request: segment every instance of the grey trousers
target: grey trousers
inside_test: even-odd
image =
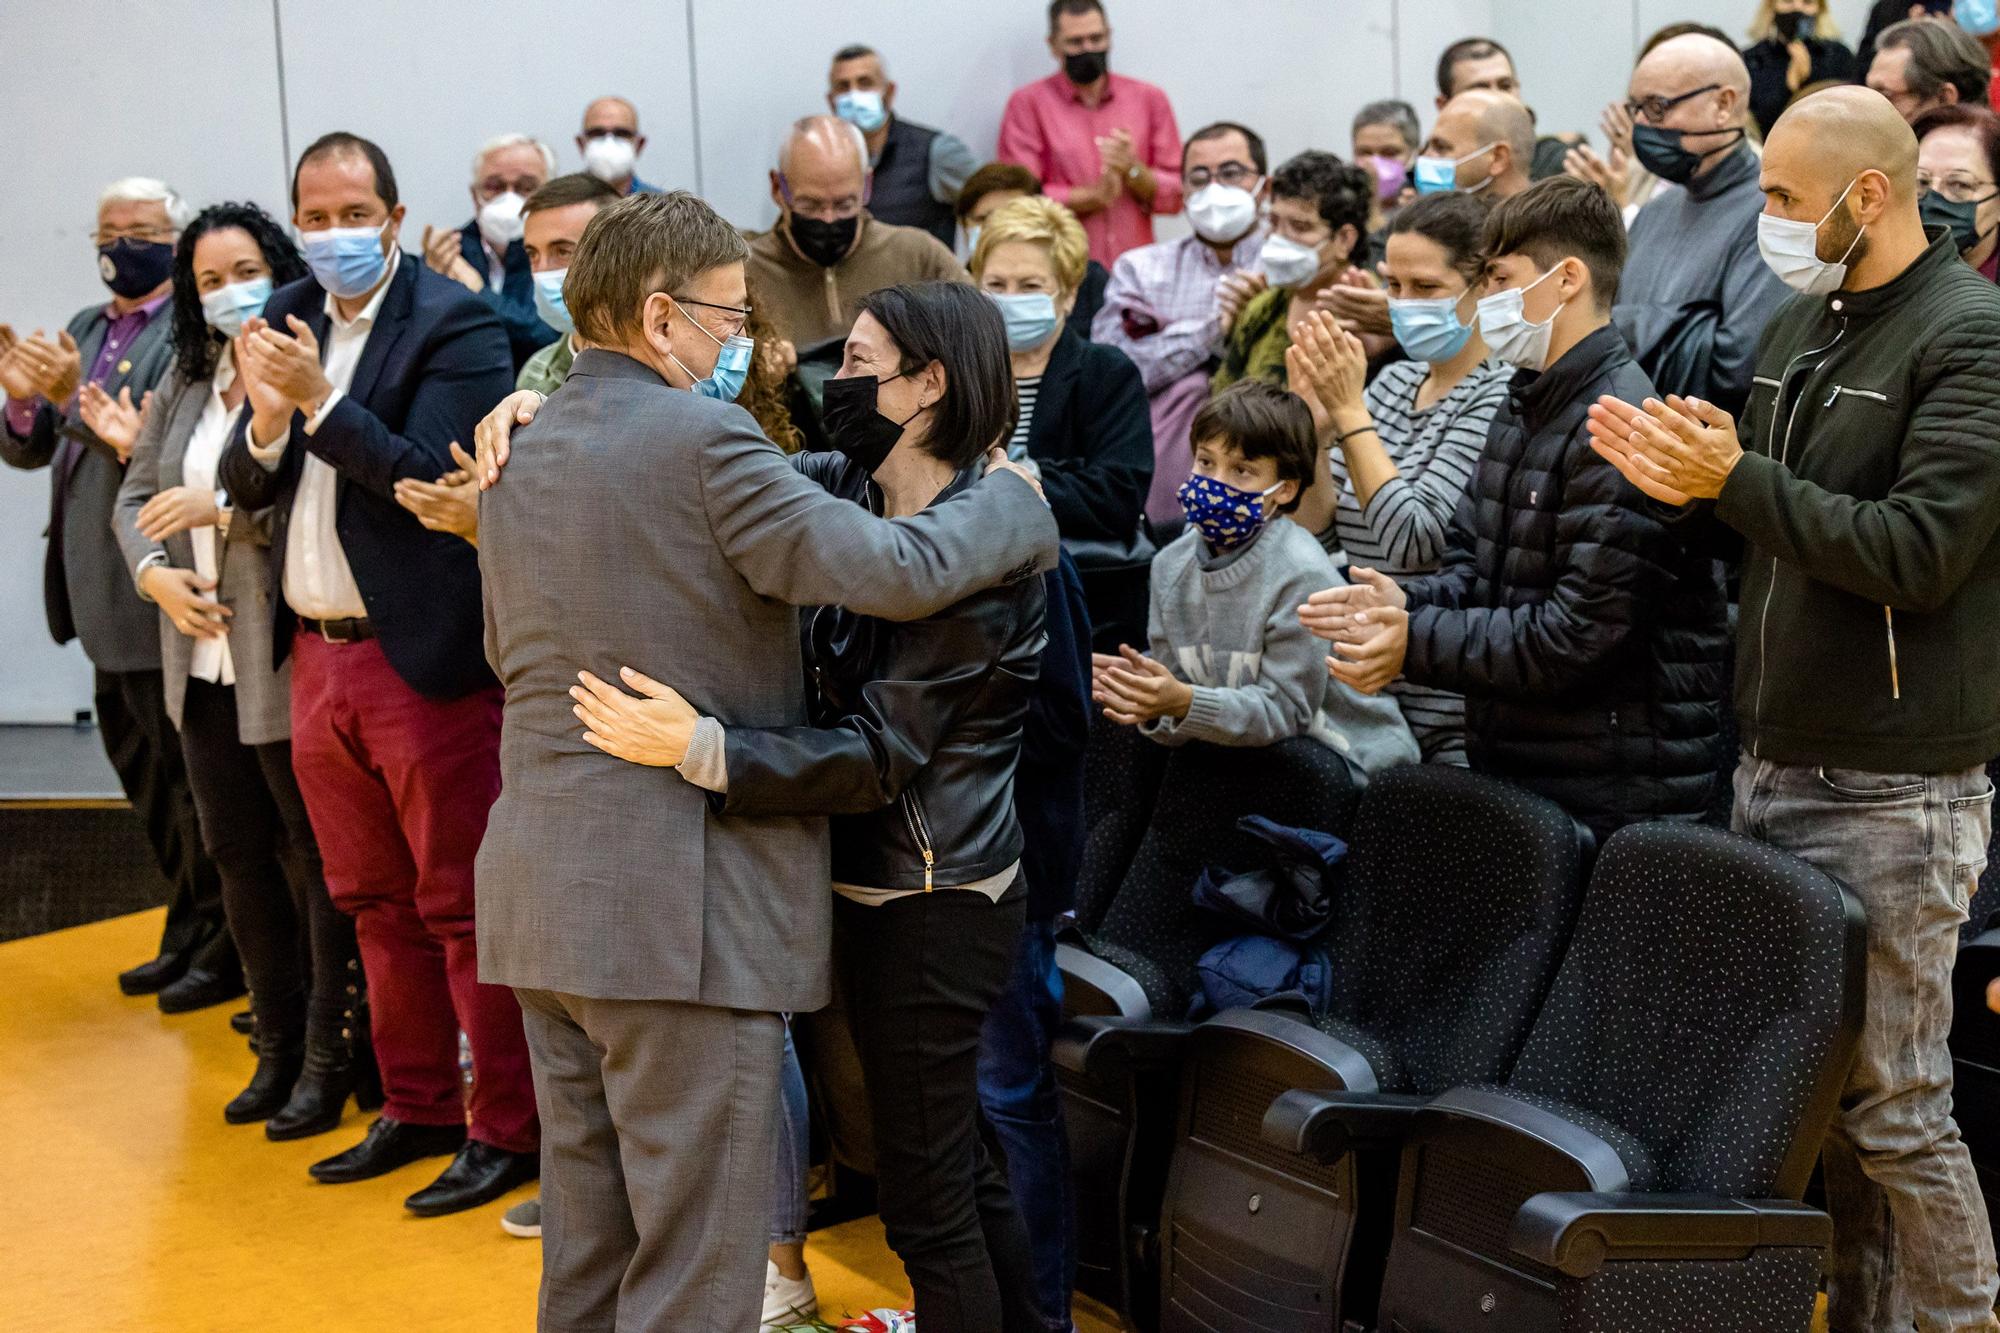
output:
[[[783,1027],[780,1015],[663,1001],[603,1000],[518,988],[542,1126],[541,1198],[544,1260],[538,1327],[546,1333],[653,1333],[692,1328],[728,1333],[755,1333],[761,1319]]]
[[[1951,971],[1973,884],[1985,865],[1994,791],[1982,768],[1951,774],[1887,774],[1775,764],[1744,756],[1735,776],[1734,828],[1790,852],[1848,885],[1860,897],[1868,916],[1867,998],[1859,1053],[1823,1150],[1827,1202],[1836,1228],[1828,1288],[1831,1333],[1956,1333],[1995,1330],[1993,1307],[2000,1280],[1979,1186],[1952,1112],[1952,1064],[1947,1039],[1952,1017]]]

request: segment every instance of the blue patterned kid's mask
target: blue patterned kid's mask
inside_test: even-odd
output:
[[[1265,508],[1265,499],[1284,483],[1280,482],[1260,493],[1248,492],[1212,478],[1193,475],[1180,487],[1178,499],[1189,522],[1216,553],[1223,553],[1236,549],[1254,538],[1272,518]]]

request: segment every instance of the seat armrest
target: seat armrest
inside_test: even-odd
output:
[[[1267,1110],[1261,1127],[1265,1143],[1330,1165],[1355,1147],[1399,1144],[1418,1113],[1431,1101],[1427,1096],[1366,1091],[1326,1092],[1293,1089],[1280,1094]]]
[[[1831,1243],[1832,1223],[1824,1212],[1786,1200],[1742,1200],[1699,1194],[1542,1193],[1529,1198],[1517,1212],[1509,1242],[1516,1253],[1575,1278],[1591,1277],[1607,1262],[1642,1260],[1738,1260],[1764,1248],[1823,1248]]]
[[[1104,1016],[1085,1016],[1065,1019],[1052,1042],[1051,1059],[1058,1069],[1102,1081],[1110,1081],[1141,1069],[1168,1067],[1176,1063],[1192,1029],[1189,1024],[1155,1021],[1150,1019],[1130,1020]]]
[[[1058,942],[1055,951],[1056,962],[1064,983],[1064,1009],[1066,1015],[1104,1015],[1143,1022],[1152,1018],[1151,1006],[1143,988],[1135,978],[1113,964],[1075,945]]]
[[[1462,1127],[1479,1126],[1501,1131],[1500,1138],[1513,1137],[1530,1139],[1544,1155],[1568,1160],[1595,1192],[1618,1193],[1632,1188],[1629,1169],[1618,1151],[1600,1135],[1555,1113],[1494,1089],[1459,1087],[1434,1098],[1422,1111],[1423,1118],[1439,1118],[1456,1122]]]
[[[1375,1092],[1379,1086],[1377,1072],[1367,1059],[1351,1045],[1323,1032],[1287,1010],[1252,1007],[1226,1010],[1201,1024],[1205,1034],[1236,1033],[1281,1047],[1322,1065],[1338,1079],[1338,1087],[1353,1092]]]

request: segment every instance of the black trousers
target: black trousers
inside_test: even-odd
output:
[[[1036,1306],[1033,1257],[1002,1168],[988,1153],[981,1132],[977,1061],[983,1023],[1009,977],[1025,914],[1025,890],[1018,881],[999,904],[978,891],[942,890],[867,907],[839,897],[834,902],[834,962],[841,976],[868,1090],[874,1136],[880,1211],[889,1244],[902,1262],[911,1284],[918,1327],[930,1333],[1038,1333],[1046,1327]]]
[[[187,686],[181,738],[205,847],[220,873],[222,900],[252,997],[261,1051],[273,1055],[298,1048],[310,1022],[315,1033],[336,1034],[358,1002],[359,976],[354,922],[334,907],[325,884],[320,854],[293,770],[289,741],[252,746],[240,742],[234,689],[191,678]]]
[[[171,889],[159,953],[188,957],[193,965],[229,975],[238,965],[225,922],[219,873],[202,846],[196,809],[188,784],[180,739],[165,710],[162,672],[96,672],[94,704],[102,743],[130,804],[144,823],[159,866]]]

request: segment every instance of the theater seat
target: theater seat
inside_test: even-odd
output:
[[[1453,767],[1398,768],[1375,781],[1363,794],[1329,945],[1335,968],[1334,1006],[1315,1017],[1268,1009],[1229,1010],[1195,1029],[1184,1061],[1177,1139],[1162,1215],[1162,1329],[1174,1333],[1253,1329],[1263,1333],[1337,1333],[1348,1321],[1371,1322],[1393,1214],[1399,1128],[1428,1096],[1466,1082],[1499,1080],[1509,1073],[1553,978],[1582,900],[1589,835],[1555,804],[1516,787]]]
[[[1083,931],[1094,931],[1129,868],[1143,836],[1170,752],[1132,727],[1114,723],[1098,713],[1092,719],[1084,771],[1084,818],[1085,840],[1076,894],[1076,918]]]
[[[1512,1075],[1494,1084],[1454,1089],[1412,1113],[1402,1161],[1394,1236],[1377,1317],[1380,1333],[1645,1333],[1801,1333],[1809,1327],[1830,1221],[1800,1201],[1855,1050],[1862,1012],[1865,930],[1858,902],[1835,881],[1779,850],[1709,828],[1656,822],[1623,830],[1609,841],[1595,869],[1573,940]]]
[[[1205,867],[1245,868],[1260,861],[1260,845],[1235,827],[1244,815],[1261,814],[1279,823],[1346,836],[1358,797],[1341,758],[1315,741],[1297,738],[1258,750],[1195,744],[1171,751],[1136,855],[1095,930],[1075,931],[1058,949],[1067,1013],[1054,1047],[1078,1200],[1079,1289],[1125,1313],[1139,1328],[1151,1327],[1157,1303],[1157,1217],[1175,1128],[1178,1075],[1198,957],[1217,939],[1242,932],[1193,907],[1190,891]]]

